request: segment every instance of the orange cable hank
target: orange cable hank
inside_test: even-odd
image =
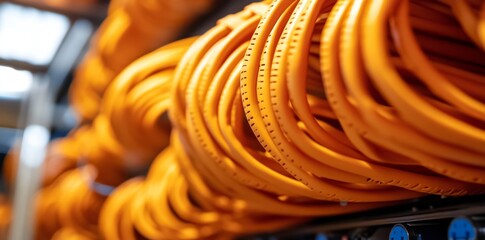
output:
[[[311,218],[351,213],[399,203],[428,194],[458,196],[483,193],[485,189],[483,154],[485,142],[484,100],[477,89],[485,89],[483,52],[480,48],[482,13],[472,20],[463,18],[461,6],[415,1],[391,1],[387,2],[355,0],[324,1],[296,0],[276,0],[251,4],[242,11],[223,18],[210,30],[198,38],[178,41],[140,58],[119,74],[103,96],[100,112],[89,129],[95,139],[83,156],[97,171],[96,182],[113,185],[121,184],[130,174],[123,172],[126,167],[141,168],[154,160],[145,178],[134,178],[123,183],[107,199],[99,197],[80,180],[80,170],[74,170],[57,180],[40,195],[39,211],[54,211],[58,217],[38,228],[42,236],[87,236],[111,239],[228,239],[241,234],[271,231],[298,224]],[[52,197],[70,181],[79,185],[83,191],[70,193],[67,202]],[[445,52],[450,47],[476,53],[471,55]],[[99,229],[87,213],[99,216]],[[102,208],[90,208],[86,203],[103,204]],[[93,92],[104,93],[102,86]],[[64,219],[69,213],[76,219]]]

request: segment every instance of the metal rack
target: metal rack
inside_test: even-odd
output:
[[[404,228],[403,232],[408,234],[408,238],[404,237],[403,239],[419,240],[448,239],[454,240],[469,239],[473,238],[461,238],[458,236],[448,235],[451,230],[450,225],[453,219],[460,218],[470,219],[473,225],[472,227],[477,235],[476,240],[484,239],[485,235],[484,221],[485,219],[485,195],[476,195],[478,196],[456,197],[450,197],[444,198],[437,196],[431,196],[399,204],[395,206],[341,216],[337,216],[318,219],[297,227],[283,230],[279,232],[258,234],[239,238],[239,240],[261,240],[318,239],[344,239],[367,240],[389,239],[394,226],[401,226]],[[465,227],[463,224],[460,228]]]

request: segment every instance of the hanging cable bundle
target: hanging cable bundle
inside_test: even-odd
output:
[[[106,190],[121,183],[129,177],[142,171],[159,151],[167,144],[169,131],[163,117],[167,103],[163,100],[167,98],[165,89],[146,89],[158,78],[166,82],[171,70],[178,60],[170,62],[147,61],[153,64],[132,67],[113,88],[120,88],[126,90],[107,98],[105,113],[95,118],[100,108],[101,97],[111,80],[129,63],[139,56],[176,37],[180,30],[196,17],[206,12],[211,4],[210,1],[200,0],[172,3],[161,1],[119,1],[111,7],[109,16],[97,34],[93,47],[78,70],[71,92],[72,96],[71,100],[82,119],[82,123],[94,122],[74,131],[69,137],[50,147],[55,152],[47,157],[45,181],[46,185],[64,171],[77,165],[88,163],[98,171],[88,188],[86,194],[97,195],[96,191],[101,191],[105,194]],[[39,228],[41,232],[47,230],[49,236],[57,232],[55,236],[61,238],[70,233],[79,233],[79,236],[87,235],[78,229],[83,227],[66,225],[61,222],[52,228],[41,224]],[[118,127],[120,121],[127,120],[124,115],[120,116],[120,113],[133,113],[131,120],[137,117],[145,119],[135,119],[142,121],[145,127],[138,128],[136,133],[132,132],[127,133]],[[48,202],[64,184],[56,184],[46,193],[39,195],[39,202]],[[151,83],[146,83],[139,89],[133,89],[122,84],[128,84],[145,79],[142,77],[150,78]],[[113,102],[113,98],[124,96],[119,94],[126,94],[127,102],[120,106]],[[151,91],[151,96],[162,94],[145,102],[137,97]],[[70,160],[62,161],[66,166],[54,171],[51,163],[58,166],[56,159]],[[152,112],[150,116],[145,116],[145,112],[129,112],[135,105],[144,111]],[[82,185],[83,179],[72,177],[58,180],[76,182]],[[93,208],[84,209],[96,218],[99,211],[93,204]],[[39,212],[48,211],[44,205],[39,205]],[[131,142],[130,137],[139,141],[135,147]],[[74,200],[67,205],[73,207],[78,203]],[[99,234],[92,231],[87,231],[91,237]],[[79,135],[82,128],[83,138],[72,138]],[[71,196],[76,196],[77,192],[65,192]],[[120,119],[116,119],[111,122],[109,117],[120,117]],[[99,198],[97,203],[102,203],[105,198]],[[171,14],[159,14],[166,10]],[[170,89],[169,82],[165,84]],[[72,146],[76,147],[74,152]],[[72,154],[75,158],[71,159]]]
[[[264,214],[264,208],[257,205],[265,202],[254,201],[249,207],[247,202],[234,197],[230,194],[221,192],[221,186],[206,185],[216,179],[205,180],[211,175],[201,176],[198,172],[198,164],[191,161],[210,161],[203,152],[185,152],[190,144],[183,144],[180,140],[181,134],[174,132],[172,136],[171,147],[167,149],[160,155],[152,166],[146,180],[134,180],[120,187],[108,200],[103,210],[101,222],[104,237],[109,238],[125,237],[132,240],[138,234],[150,239],[164,238],[169,239],[175,239],[226,238],[231,235],[278,228],[301,221],[298,217],[286,219]],[[221,20],[217,26],[197,40],[187,52],[179,64],[173,79],[177,81],[175,88],[182,90],[181,94],[185,94],[185,87],[177,84],[186,83],[193,76],[187,74],[187,67],[200,67],[195,74],[208,70],[206,65],[199,65],[191,61],[198,61],[202,56],[207,60],[214,59],[220,64],[224,62],[224,58],[213,58],[217,56],[230,56],[233,48],[238,48],[237,53],[228,59],[226,73],[232,73],[237,83],[238,70],[234,68],[241,59],[245,46],[238,47],[250,37],[259,17],[255,11],[264,10],[264,5],[259,4],[250,6],[244,11]],[[179,113],[181,118],[174,121],[176,126],[192,124],[183,117],[185,113]],[[264,201],[264,193],[252,193]],[[225,81],[228,75],[220,72],[221,81]],[[275,202],[280,210],[286,205]],[[210,168],[214,169],[213,162],[207,162]],[[130,201],[136,194],[138,201]],[[233,41],[235,37],[240,37],[241,41]],[[246,31],[246,37],[239,34]],[[204,75],[209,79],[213,75]],[[268,197],[268,205],[272,201]],[[171,109],[180,109],[175,106]],[[230,183],[235,181],[229,178]],[[208,55],[204,57],[207,50]],[[306,214],[311,211],[307,209]],[[248,23],[243,23],[249,19]]]
[[[212,196],[196,170],[191,166],[187,157],[177,144],[173,144],[160,154],[154,162],[146,179],[133,179],[120,186],[106,202],[100,217],[100,225],[104,237],[111,239],[136,239],[140,237],[148,239],[227,239],[237,234],[276,229],[295,223],[294,219],[289,221],[261,216],[249,216],[242,211],[233,211],[238,208],[243,209],[244,203],[221,197]],[[182,172],[182,161],[189,163]]]
[[[144,56],[127,67],[115,80],[108,89],[103,100],[100,116],[106,116],[113,131],[113,136],[123,148],[125,155],[124,164],[126,169],[145,167],[168,143],[170,131],[170,124],[168,120],[167,111],[170,105],[170,90],[172,86],[172,76],[174,68],[182,56],[195,39],[189,38],[170,44]]]
[[[394,1],[388,3],[356,1],[339,1],[322,35],[321,62],[324,75],[323,80],[329,100],[352,143],[375,164],[395,166],[406,170],[394,174],[394,179],[377,181],[435,194],[450,195],[470,194],[484,191],[484,187],[472,183],[484,184],[485,169],[483,160],[485,139],[484,106],[475,89],[484,89],[482,73],[485,56],[482,52],[476,50],[462,34],[447,36],[446,32],[460,30],[446,5],[435,3],[429,4],[405,1],[401,3]],[[435,32],[423,31],[432,24]],[[461,50],[450,54],[445,52],[455,48]],[[412,23],[418,26],[415,35],[412,29]],[[436,177],[437,173],[450,178]],[[407,181],[420,179],[415,184]],[[390,41],[388,30],[393,34]]]
[[[321,95],[310,95],[306,92],[314,92],[315,80],[320,81],[318,69],[308,70],[312,61],[318,61],[318,55],[311,55],[318,43],[311,46],[313,31],[321,31],[322,24],[334,1],[275,1],[272,8],[259,24],[258,28],[247,50],[241,72],[241,97],[248,122],[260,143],[283,168],[301,183],[302,189],[297,191],[311,198],[331,201],[360,202],[369,202],[390,201],[415,197],[419,195],[413,192],[392,188],[385,188],[374,183],[367,183],[368,176],[355,174],[356,169],[350,169],[348,165],[350,163],[359,167],[370,167],[357,161],[361,154],[353,149],[335,124],[335,117]],[[321,114],[317,120],[314,113]],[[308,91],[305,79],[312,83],[308,84]],[[310,107],[310,101],[314,108]]]
[[[95,119],[92,127],[97,143],[88,145],[83,156],[87,162],[94,165],[100,173],[98,177],[101,183],[116,186],[126,179],[130,175],[144,170],[158,153],[168,144],[170,130],[168,119],[164,121],[169,104],[169,97],[168,92],[171,87],[171,77],[173,69],[187,48],[193,41],[193,39],[187,39],[170,44],[139,59],[126,68],[113,82],[107,90],[103,99],[101,112]]]
[[[70,92],[70,101],[84,124],[92,121],[99,111],[100,103],[104,92],[112,80],[131,62],[154,49],[175,39],[180,35],[183,28],[187,26],[200,16],[208,11],[213,1],[205,0],[168,1],[145,0],[141,1],[135,0],[126,1],[117,1],[110,7],[108,16],[98,31],[91,45],[90,50],[77,70]]]
[[[313,198],[333,201],[366,202],[390,201],[420,196],[419,192],[449,195],[461,195],[478,191],[484,188],[431,174],[420,167],[415,171],[405,171],[401,165],[394,166],[374,162],[358,151],[350,142],[341,130],[324,96],[315,89],[315,80],[320,82],[318,67],[318,30],[318,21],[324,21],[326,17],[325,9],[332,6],[332,1],[300,1],[296,4],[289,1],[275,1],[273,8],[261,21],[246,53],[241,72],[241,94],[246,116],[251,127],[261,144],[293,177],[306,185]],[[285,27],[278,27],[278,23],[286,15]],[[333,17],[326,23],[326,28],[331,27]],[[335,18],[342,22],[347,18],[339,16]],[[334,52],[330,56],[335,57],[340,55]],[[398,186],[409,190],[393,188]]]
[[[352,22],[360,15],[343,15],[342,10],[347,4],[354,9],[360,7],[359,2],[338,2],[334,8],[334,1],[282,1],[269,5],[262,3],[250,5],[243,11],[220,20],[218,25],[199,38],[190,48],[180,62],[174,74],[173,104],[169,113],[175,129],[172,133],[171,146],[158,157],[147,178],[130,181],[109,198],[102,215],[102,229],[105,237],[129,236],[134,239],[140,235],[148,239],[167,238],[208,238],[226,237],[225,232],[236,234],[241,232],[226,229],[219,221],[243,223],[238,217],[275,219],[278,215],[281,222],[276,221],[268,228],[300,221],[302,216],[325,216],[368,209],[397,201],[421,196],[425,194],[456,195],[480,193],[484,187],[445,174],[433,173],[429,166],[408,162],[409,157],[398,155],[387,149],[376,151],[381,158],[376,158],[360,148],[354,137],[344,124],[341,113],[333,111],[335,107],[334,94],[326,78],[333,77],[326,62],[339,63],[338,57],[356,52],[351,43],[359,38],[344,37],[340,42],[332,39],[346,34],[354,34]],[[341,54],[328,47],[333,44],[350,44]],[[324,67],[325,94],[322,90],[320,67],[321,60]],[[210,221],[201,221],[201,215],[210,213],[215,217]],[[172,183],[183,181],[182,189]],[[185,209],[199,209],[188,215]],[[248,226],[244,226],[245,233],[252,232]],[[133,201],[129,199],[135,195],[140,197]]]
[[[204,0],[197,0],[172,2],[166,1],[142,1],[121,0],[111,2],[108,18],[98,32],[90,51],[76,73],[76,78],[71,89],[72,95],[72,103],[80,115],[82,123],[91,123],[99,111],[101,100],[105,90],[113,78],[127,65],[135,59],[160,45],[173,39],[194,19],[208,11],[213,2]],[[151,161],[157,152],[152,152],[147,156],[138,156],[140,153],[131,148],[134,153],[128,157],[130,161],[123,162],[118,159],[125,159],[124,154],[128,152],[116,141],[113,131],[104,117],[100,117],[92,127],[88,124],[72,131],[67,138],[55,141],[50,147],[44,168],[43,185],[47,185],[65,171],[76,167],[79,163],[87,160],[108,173],[99,175],[106,184],[117,185],[127,178],[127,169],[131,171],[130,167],[136,166],[135,172],[147,167],[147,162]],[[17,157],[14,148],[7,157],[4,170],[7,180],[11,183],[16,175]],[[159,150],[165,146],[168,138],[168,130],[165,124],[159,124],[163,126],[154,128],[149,131],[158,133],[149,135],[163,134],[167,135],[158,139],[150,147],[155,147]],[[92,140],[98,137],[102,139],[97,145]],[[112,161],[119,164],[100,163],[103,161]],[[149,121],[157,121],[154,115]],[[162,12],[169,12],[169,14],[159,14]]]
[[[120,184],[133,174],[145,167],[152,161],[154,156],[164,148],[169,139],[168,120],[163,120],[169,105],[167,93],[171,86],[171,75],[175,66],[194,39],[186,39],[165,46],[154,52],[139,59],[129,66],[116,78],[108,89],[102,104],[102,111],[94,120],[92,125],[89,129],[89,134],[79,146],[84,146],[78,153],[81,159],[79,164],[88,164],[90,169],[95,172],[88,180],[82,178],[81,169],[73,170],[65,174],[70,177],[61,178],[40,192],[38,199],[38,215],[42,216],[48,211],[59,211],[60,217],[73,218],[71,222],[43,219],[39,220],[39,230],[43,236],[52,236],[59,230],[67,230],[58,234],[75,230],[82,235],[100,236],[97,230],[97,217],[106,195],[110,192],[111,188]],[[64,188],[75,183],[83,190],[68,191]],[[85,222],[83,216],[78,214],[89,214],[96,222]],[[129,130],[120,124],[131,124],[135,129]],[[79,211],[77,215],[62,209]],[[62,192],[63,198],[57,196]],[[87,196],[82,198],[79,194]]]
[[[246,48],[252,47],[246,43],[250,38],[251,32],[244,38],[245,29],[255,30],[257,21],[253,21],[250,13],[258,10],[267,4],[260,3],[246,7],[245,11],[221,20],[220,24],[201,37],[188,51],[185,58],[181,60],[174,77],[178,81],[174,94],[174,104],[169,113],[175,128],[179,131],[181,140],[189,156],[195,156],[192,160],[194,165],[209,184],[225,195],[245,201],[248,211],[279,215],[295,216],[328,215],[369,208],[377,204],[366,204],[341,207],[339,203],[315,202],[315,194],[301,183],[294,179],[271,159],[271,155],[260,146],[247,124],[243,113],[242,103],[238,93],[238,82],[241,61]],[[242,24],[238,24],[230,33],[222,32],[225,21],[241,22],[240,18],[233,21],[233,17],[246,17]]]
[[[105,197],[91,190],[91,185],[96,174],[95,169],[91,167],[83,167],[66,172],[50,185],[40,191],[37,198],[36,225],[36,239],[50,239],[60,231],[67,229],[71,229],[81,236],[91,239],[96,239],[99,235],[97,227],[98,219],[98,215]]]
[[[188,39],[168,45],[138,60],[123,71],[110,86],[104,95],[100,113],[89,128],[93,140],[80,155],[98,171],[92,182],[116,186],[128,176],[126,168],[140,169],[157,156],[146,178],[131,179],[117,188],[104,204],[99,220],[101,236],[107,239],[227,239],[239,234],[272,230],[298,223],[310,217],[337,215],[379,207],[431,194],[453,196],[483,193],[485,189],[485,149],[485,79],[483,46],[485,5],[482,1],[452,1],[277,0],[251,4],[240,12],[221,19],[218,24],[196,40]],[[42,236],[99,236],[94,221],[85,219],[84,214],[98,215],[100,202],[104,201],[82,178],[81,170],[75,170],[58,179],[40,195],[39,212],[59,212],[59,219],[41,224]],[[70,183],[84,186],[80,192],[66,191],[70,200],[56,209],[61,200],[52,197]],[[76,219],[66,224],[59,220],[68,213],[66,205],[75,210]],[[166,117],[167,111],[173,128],[171,132]],[[97,202],[92,209],[86,206],[89,201]]]

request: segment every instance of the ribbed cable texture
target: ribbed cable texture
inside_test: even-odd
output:
[[[400,203],[427,195],[456,196],[483,194],[485,190],[485,36],[485,3],[478,1],[451,0],[447,1],[277,0],[251,4],[242,11],[223,18],[211,29],[201,36],[171,43],[135,61],[118,74],[102,96],[100,109],[89,128],[69,137],[71,145],[67,146],[62,140],[52,145],[62,149],[53,152],[88,164],[63,173],[39,194],[38,216],[52,215],[54,220],[38,220],[38,239],[230,239],[238,235],[277,230],[316,218],[357,212]],[[128,179],[133,169],[146,168],[153,159],[146,176]],[[107,197],[93,183],[118,187]],[[93,63],[89,70],[99,67],[101,63]]]

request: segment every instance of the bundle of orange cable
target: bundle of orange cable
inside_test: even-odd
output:
[[[65,170],[75,167],[78,163],[80,156],[85,154],[85,148],[91,146],[82,140],[86,138],[89,143],[90,133],[97,131],[92,129],[91,124],[99,112],[104,93],[112,81],[125,67],[136,59],[164,44],[176,39],[189,24],[210,9],[213,1],[209,0],[163,1],[113,0],[110,4],[108,17],[97,32],[91,44],[91,48],[76,72],[74,80],[70,90],[71,103],[79,116],[82,126],[73,130],[65,139],[59,140],[50,146],[50,151],[47,158],[43,183],[48,184]],[[16,152],[13,148],[5,164],[5,176],[11,182],[16,174]],[[106,120],[99,120],[94,129],[98,129],[101,136],[105,130]],[[86,150],[90,152],[96,152],[96,150]],[[143,161],[139,165],[147,161]]]
[[[485,193],[485,149],[484,67],[485,4],[481,1],[452,1],[277,0],[252,4],[240,12],[221,19],[218,24],[196,40],[190,39],[168,45],[142,58],[123,71],[109,87],[104,97],[100,115],[93,121],[92,132],[93,139],[82,156],[97,169],[96,182],[115,186],[128,176],[126,168],[141,168],[158,154],[146,178],[131,179],[115,190],[103,205],[99,221],[100,229],[86,231],[107,239],[227,239],[239,234],[278,229],[312,217],[342,214],[374,208],[430,194],[456,196]],[[56,236],[80,235],[94,223],[78,216],[74,224],[56,224]],[[82,211],[99,213],[98,199],[90,210],[79,207],[98,197],[88,188],[89,198],[78,197],[66,204]],[[169,126],[165,118],[167,110],[173,127],[168,148]],[[65,180],[60,180],[47,191],[61,190]],[[39,209],[43,211],[54,204],[43,204]],[[47,203],[53,193],[45,193]],[[80,177],[76,170],[68,174]]]
[[[82,160],[79,164],[87,164],[92,172],[89,179],[83,178],[82,169],[71,170],[65,173],[66,177],[60,178],[40,192],[38,199],[38,216],[43,216],[45,212],[57,213],[60,219],[71,219],[71,221],[56,220],[48,221],[42,218],[38,220],[40,238],[49,238],[59,231],[67,229],[76,230],[80,235],[94,237],[98,236],[96,224],[100,208],[105,199],[104,192],[97,192],[106,188],[113,187],[121,183],[136,172],[142,170],[153,160],[154,156],[164,148],[169,139],[168,118],[164,121],[169,99],[167,93],[171,86],[170,80],[173,69],[194,39],[187,39],[166,46],[137,60],[122,72],[109,87],[103,100],[102,111],[94,120],[89,130],[90,135],[84,138],[83,149],[78,154]],[[83,213],[90,217],[90,223],[83,222]],[[120,123],[128,124],[132,123],[134,128],[130,130]],[[72,189],[65,189],[74,185],[79,186]],[[57,197],[61,192],[65,196],[62,198]],[[155,82],[157,86],[153,87]]]
[[[37,197],[36,214],[36,239],[63,239],[56,236],[62,234],[66,229],[70,229],[78,235],[90,239],[96,239],[99,235],[97,226],[98,220],[98,215],[105,197],[95,192],[91,188],[91,184],[96,175],[95,168],[91,167],[84,167],[65,172],[49,186],[42,189]]]
[[[148,64],[140,63],[127,70],[113,86],[115,93],[103,98],[104,92],[115,76],[136,58],[177,37],[183,29],[199,16],[208,11],[213,1],[197,0],[172,2],[168,1],[140,1],[122,0],[112,2],[108,18],[97,33],[90,51],[76,74],[76,78],[71,89],[71,101],[80,115],[83,126],[74,130],[66,138],[57,140],[50,145],[44,168],[43,186],[49,186],[39,194],[39,202],[50,203],[39,205],[39,215],[43,217],[45,211],[59,211],[60,218],[69,218],[72,212],[59,210],[56,206],[61,203],[69,208],[78,209],[78,206],[85,206],[81,209],[92,215],[90,220],[97,219],[98,207],[105,198],[94,191],[95,186],[107,188],[118,185],[131,176],[144,170],[157,154],[168,142],[169,129],[166,114],[168,93],[171,69],[178,61],[174,55],[171,61],[162,63],[156,56],[147,60]],[[74,220],[71,224],[63,221],[51,222],[39,218],[39,238],[62,238],[72,233],[79,237],[84,236],[91,238],[98,235],[95,229],[88,227],[86,231],[78,229],[86,222]],[[16,151],[12,150],[6,162],[5,171],[8,181],[13,182],[16,170]],[[50,186],[64,172],[87,163],[97,173],[88,180],[81,178],[80,169],[70,171],[64,174],[70,177],[63,177]],[[127,123],[131,121],[142,121],[144,125],[128,133],[123,125],[120,129],[120,122]],[[77,184],[84,187],[82,191],[66,191],[70,184]],[[152,88],[154,81],[164,80],[166,88]],[[103,114],[98,116],[102,98],[106,101]],[[58,197],[59,193],[63,193],[73,201],[65,201]],[[114,100],[122,94],[126,94],[126,102]],[[147,80],[133,89],[133,82]],[[151,97],[143,99],[138,97],[149,92]],[[77,198],[78,194],[96,197]],[[185,40],[180,45],[185,45],[194,40]],[[179,56],[184,46],[175,51]],[[129,114],[134,118],[127,119],[124,114]],[[90,225],[96,225],[91,220]]]
[[[434,85],[424,86],[416,83],[422,77],[406,65],[406,54],[414,54],[407,44],[412,41],[399,39],[404,31],[394,24],[403,24],[402,16],[412,17],[426,50],[435,54],[436,64],[459,76],[450,75],[464,86],[470,86],[466,94],[482,102],[476,89],[484,87],[480,74],[483,52],[470,54],[474,48],[465,34],[459,34],[459,25],[454,29],[435,28],[441,23],[440,15],[451,18],[451,9],[439,3],[411,2],[413,7],[409,13],[406,7],[392,8],[393,4],[359,1],[281,1],[274,1],[266,12],[264,3],[248,6],[244,11],[227,17],[196,41],[179,64],[173,78],[176,83],[173,93],[174,103],[169,113],[175,129],[171,142],[172,146],[160,155],[146,180],[137,180],[126,185],[111,196],[103,212],[102,227],[105,236],[124,236],[123,229],[129,229],[131,236],[141,235],[148,238],[197,238],[210,233],[218,236],[210,223],[196,221],[182,213],[175,196],[195,196],[195,206],[202,209],[209,203],[210,208],[221,216],[229,212],[234,220],[242,214],[255,219],[265,216],[270,219],[278,215],[282,225],[300,220],[295,216],[325,216],[361,210],[429,194],[453,196],[485,192],[481,176],[485,173],[480,158],[483,154],[477,145],[484,145],[479,105],[464,106],[458,112],[459,99],[447,105],[448,94],[441,89],[431,90]],[[442,138],[438,135],[428,138],[403,125],[402,121],[416,122],[421,119],[407,118],[400,106],[412,103],[395,103],[390,100],[402,93],[393,91],[385,95],[382,85],[391,80],[382,77],[384,62],[380,62],[378,49],[395,55],[386,62],[393,64],[419,94],[454,117],[476,128],[469,131],[462,127],[455,137],[463,135],[461,140]],[[460,43],[446,42],[450,36],[463,41],[462,54],[437,54],[436,41],[460,48]],[[189,184],[181,190],[170,183],[185,180]],[[379,24],[360,19],[366,10],[369,20],[381,19]],[[379,3],[389,11],[383,13],[373,10]],[[440,141],[460,143],[461,149],[452,145],[442,145]],[[392,33],[374,31],[387,28],[388,20]],[[219,233],[232,232],[219,225]],[[373,80],[377,86],[361,82],[368,79]],[[379,104],[369,105],[369,95]],[[427,150],[428,155],[412,149],[411,145],[421,151]],[[141,196],[135,201],[129,201],[132,195]],[[188,231],[195,226],[199,226],[196,232]],[[419,106],[414,104],[414,111],[420,112]],[[432,132],[432,125],[422,129]],[[184,172],[186,180],[176,175]],[[132,213],[141,208],[146,212]],[[359,54],[369,54],[367,60]],[[371,31],[360,38],[363,31]],[[198,212],[191,216],[198,219]],[[452,64],[461,65],[461,70]]]
[[[314,214],[313,209],[322,212],[331,210],[325,206],[314,206],[311,202],[306,206],[268,196],[246,184],[241,177],[228,174],[231,169],[225,169],[215,165],[217,161],[216,157],[223,158],[228,163],[217,163],[233,165],[232,158],[223,155],[210,157],[202,148],[212,144],[209,138],[191,138],[191,133],[197,134],[199,130],[191,131],[191,126],[203,130],[200,120],[186,116],[194,112],[184,113],[179,110],[190,109],[179,105],[183,102],[176,100],[169,111],[176,130],[172,135],[171,146],[162,153],[151,167],[147,180],[135,180],[123,185],[110,196],[103,209],[100,222],[104,237],[109,238],[118,238],[135,239],[138,234],[150,239],[176,239],[180,238],[201,239],[227,238],[232,235],[257,231],[278,229],[283,226],[301,221],[299,217],[281,218],[282,212],[296,216]],[[195,106],[210,103],[204,97],[218,97],[217,92],[209,93],[188,87],[183,84],[205,84],[200,79],[208,81],[215,77],[220,88],[230,78],[237,84],[239,71],[236,67],[242,59],[242,55],[261,15],[268,6],[263,3],[250,5],[245,11],[223,18],[217,26],[201,37],[193,44],[179,64],[173,78],[176,82],[176,91],[175,98],[194,93],[200,94],[201,99],[186,101]],[[241,175],[257,179],[257,176],[246,173],[240,167]],[[355,207],[347,207],[340,211],[353,211]],[[137,195],[137,201],[131,201],[131,197]],[[215,99],[209,104],[218,103]],[[205,90],[209,88],[207,83]]]
[[[110,6],[108,17],[103,22],[92,42],[90,49],[77,71],[70,92],[70,101],[83,123],[89,123],[97,115],[104,92],[111,82],[125,67],[136,59],[154,50],[160,46],[176,39],[186,27],[203,14],[207,13],[212,5],[213,0],[191,0],[175,1],[141,0],[114,0]]]
[[[483,102],[485,55],[462,32],[451,11],[447,6],[436,2],[391,1],[384,3],[358,1],[354,3],[347,1],[340,1],[322,36],[323,45],[320,50],[322,57],[321,65],[323,70],[326,93],[347,135],[355,147],[369,158],[368,163],[383,165],[393,165],[407,171],[393,175],[395,179],[384,180],[372,179],[389,184],[394,184],[425,192],[447,195],[466,194],[483,191],[483,187],[471,183],[485,184],[485,162],[483,162],[485,137],[485,106]],[[407,174],[418,174],[424,178],[415,183],[405,182],[412,178]],[[437,177],[438,173],[449,178]],[[436,179],[436,186],[430,178]]]
[[[243,87],[239,95],[239,79],[246,66],[243,57],[249,55],[254,46],[250,41],[262,39],[259,31],[267,19],[259,17],[266,12],[266,16],[277,8],[276,4],[270,5],[259,3],[247,7],[244,11],[221,20],[221,24],[212,29],[200,38],[188,51],[185,58],[181,60],[173,79],[178,81],[173,95],[174,104],[169,113],[180,140],[184,143],[184,149],[191,158],[192,163],[210,185],[228,196],[243,200],[249,211],[279,215],[300,216],[334,214],[369,208],[375,204],[349,205],[341,208],[339,203],[316,201],[319,193],[307,187],[298,179],[293,178],[291,169],[285,164],[278,165],[271,150],[266,150],[266,143],[258,142],[259,132],[252,133],[251,128],[263,122],[252,121],[254,116],[244,117],[243,107],[250,107],[245,101],[251,96],[247,96]],[[249,86],[246,82],[242,82],[241,87]],[[394,193],[390,198],[399,199]],[[366,189],[367,194],[372,194],[370,190]],[[259,71],[254,67],[253,72]]]
[[[178,141],[175,136],[174,143],[160,154],[155,161],[146,179],[133,179],[120,186],[108,199],[104,206],[99,220],[103,238],[113,239],[225,239],[232,238],[236,234],[240,234],[278,229],[301,221],[301,218],[285,219],[247,212],[245,202],[219,194],[204,182],[196,169],[192,166],[188,157],[184,153]]]

